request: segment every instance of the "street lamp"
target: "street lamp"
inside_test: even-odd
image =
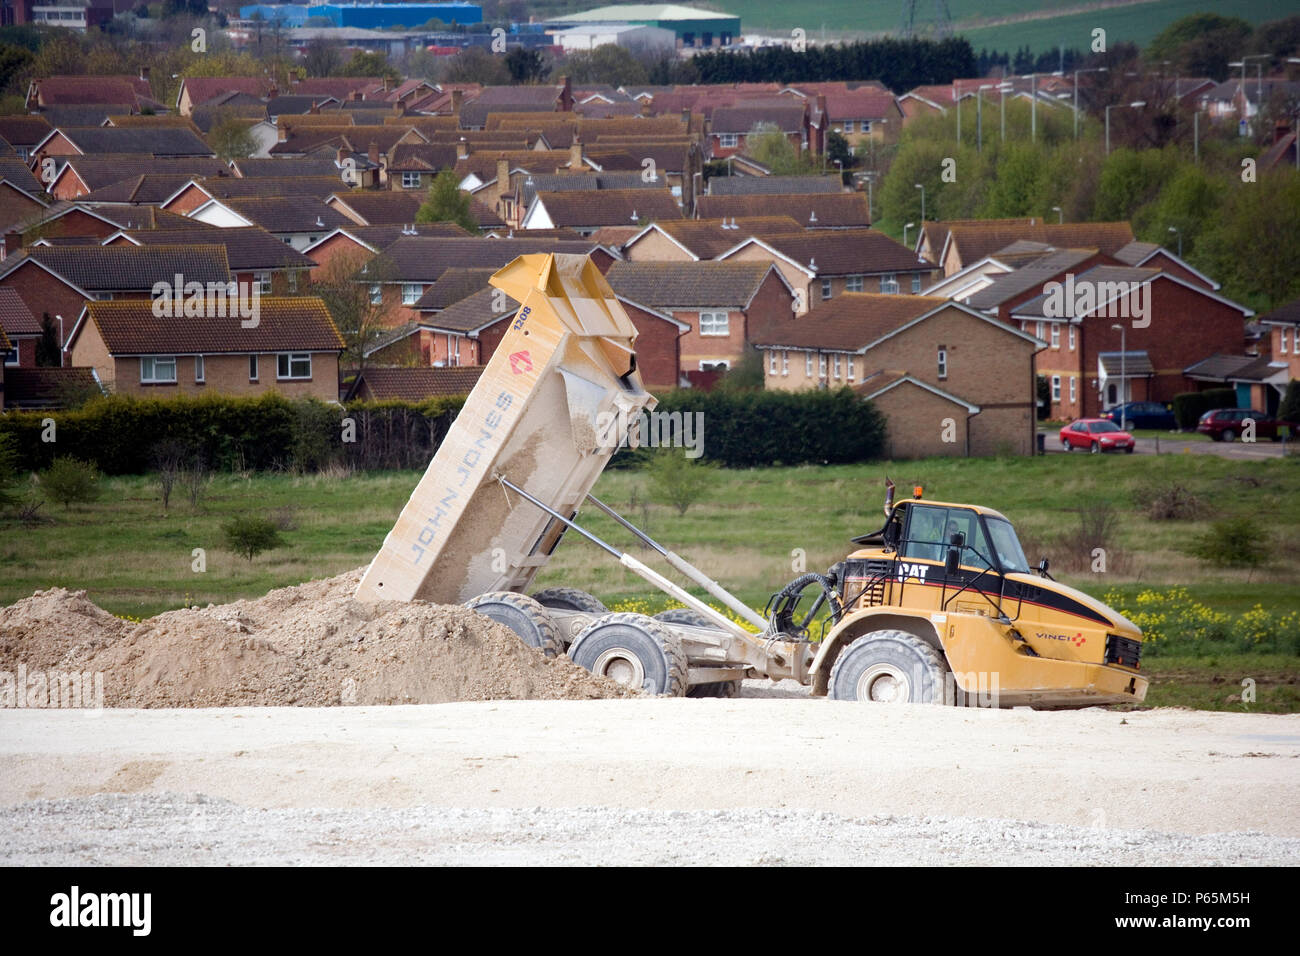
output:
[[[1061,207],[1057,206],[1051,207],[1052,211],[1058,212],[1058,225],[1063,223],[1063,212]]]
[[[1074,71],[1074,87],[1073,91],[1074,103],[1074,136],[1077,140],[1079,133],[1079,112],[1078,91],[1079,77],[1081,73],[1096,72],[1108,72],[1108,68],[1104,67],[1084,69]]]
[[[1194,162],[1199,165],[1199,116],[1206,111],[1196,110],[1194,113]]]
[[[925,188],[923,184],[915,183],[914,187],[921,190],[921,221],[925,222]]]
[[[64,322],[62,314],[56,314],[56,318],[59,324],[60,358],[60,368],[64,367],[66,347],[66,339],[64,333]]]
[[[1121,430],[1127,431],[1126,408],[1127,401],[1126,362],[1126,327],[1120,324],[1113,324],[1111,328],[1121,331],[1121,379],[1119,395],[1121,410]]]
[[[908,235],[908,230],[916,224],[913,222],[907,222],[904,227],[904,245],[908,247],[908,243],[907,239]]]
[[[1105,150],[1107,156],[1110,152],[1110,110],[1117,107],[1132,108],[1140,108],[1146,105],[1146,101],[1136,101],[1126,104],[1113,104],[1105,107]]]
[[[1242,73],[1242,90],[1246,111],[1249,112],[1249,103],[1245,93],[1247,59],[1271,58],[1271,54],[1250,54],[1242,57],[1240,61],[1233,61],[1227,64],[1231,67],[1241,67]],[[1263,103],[1262,88],[1262,63],[1258,63],[1257,68],[1257,97],[1259,101],[1258,109],[1262,110]]]
[[[994,88],[994,84],[987,84],[978,86],[977,95],[977,151],[982,153],[982,109],[983,91]]]
[[[1030,73],[1031,85],[1031,142],[1036,141],[1036,73]]]
[[[1000,104],[1001,116],[1000,121],[1001,129],[1000,133],[1002,142],[1005,142],[1005,93],[1009,90],[1014,90],[1014,85],[1004,82],[997,86],[1000,93]]]
[[[1182,256],[1182,236],[1180,230],[1173,226],[1168,227],[1168,232],[1176,234],[1178,238],[1178,255],[1181,260]]]

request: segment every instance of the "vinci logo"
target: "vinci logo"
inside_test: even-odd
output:
[[[1036,636],[1041,639],[1048,639],[1072,643],[1075,647],[1079,647],[1086,643],[1086,638],[1079,632],[1072,636],[1067,634],[1056,634],[1041,632],[1036,632]]]
[[[533,364],[527,350],[513,353],[509,355],[509,361],[511,368],[513,374],[521,374],[533,370]]]
[[[1086,638],[1079,631],[1071,640],[1075,647],[1080,647],[1086,642]]]

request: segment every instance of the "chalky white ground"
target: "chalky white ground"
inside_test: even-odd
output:
[[[942,863],[1251,865],[1300,863],[1300,717],[1163,710],[1138,713],[991,711],[853,704],[768,695],[752,682],[741,699],[516,700],[363,707],[188,708],[0,711],[0,861],[9,864],[487,863],[662,864]]]

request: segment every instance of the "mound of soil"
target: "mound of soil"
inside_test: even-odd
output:
[[[0,610],[0,669],[13,671],[18,663],[25,663],[29,669],[74,668],[102,648],[116,641],[134,626],[101,609],[86,597],[86,592],[54,588],[35,591],[33,595]]]

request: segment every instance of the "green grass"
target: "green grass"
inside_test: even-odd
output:
[[[1240,713],[1295,713],[1300,710],[1300,687],[1297,683],[1296,659],[1284,655],[1232,654],[1214,658],[1166,657],[1153,659],[1146,668],[1151,683],[1143,707],[1179,707]],[[1242,701],[1245,680],[1254,681],[1255,702]]]

